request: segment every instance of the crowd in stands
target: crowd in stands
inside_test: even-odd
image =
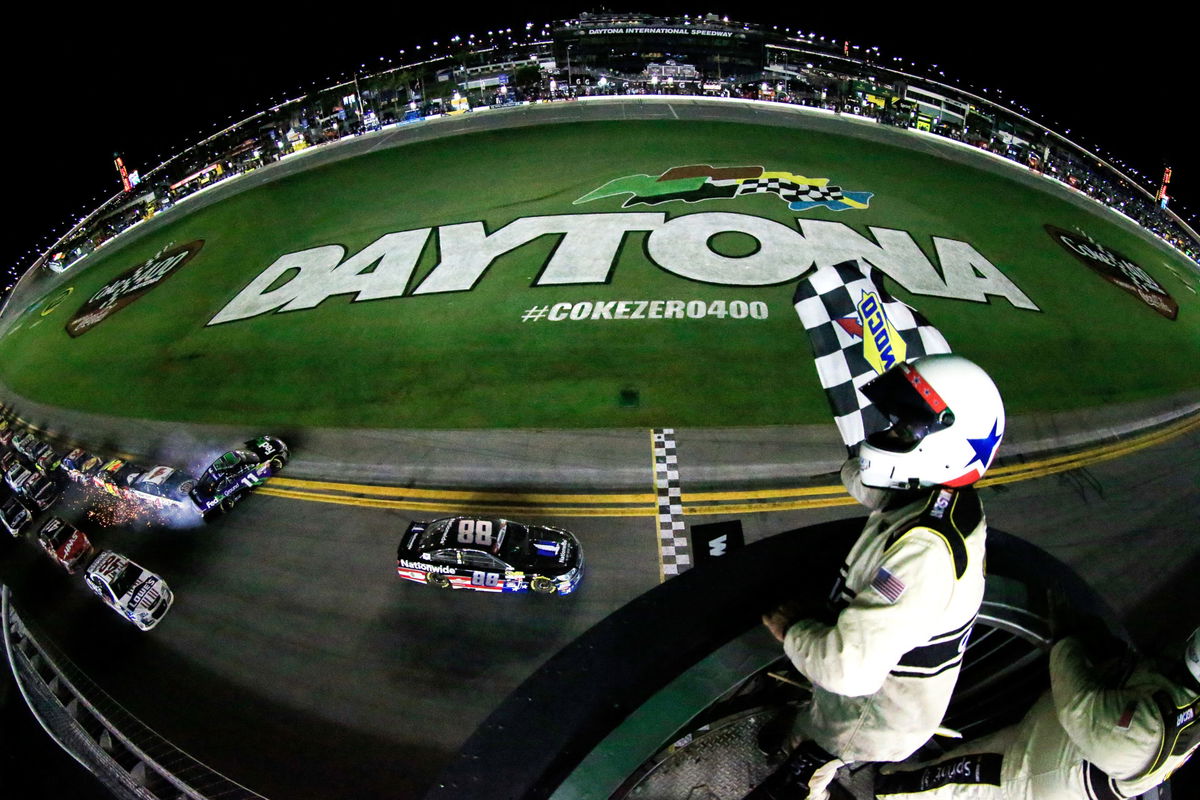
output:
[[[873,119],[881,124],[920,129],[985,149],[1069,186],[1118,211],[1196,261],[1200,261],[1200,244],[1192,231],[1119,172],[1102,168],[1103,161],[1047,130],[1023,129],[1024,139],[998,133],[1000,126],[993,122],[993,130],[919,115],[915,103],[884,101],[852,88],[866,80],[883,86],[878,71],[867,69],[861,74],[837,73],[807,65],[808,71],[783,76],[765,73],[753,81],[715,83],[702,81],[661,82],[637,76],[611,79],[582,72],[540,72],[540,82],[462,91],[465,97],[422,99],[415,88],[423,85],[408,72],[404,81],[362,77],[362,84],[373,87],[346,98],[346,84],[270,110],[208,139],[150,171],[155,179],[111,199],[90,215],[31,267],[64,270],[128,228],[165,210],[187,195],[305,149],[388,126],[418,122],[431,116],[465,111],[470,105],[496,107],[519,103],[573,100],[586,95],[645,94],[685,94],[736,97],[803,105]],[[905,94],[901,84],[893,84],[883,94]],[[1006,113],[998,107],[986,107],[996,121]],[[0,299],[13,287],[0,287]]]

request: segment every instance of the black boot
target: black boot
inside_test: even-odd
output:
[[[839,759],[811,741],[805,741],[788,756],[778,768],[746,796],[743,800],[805,800],[809,797],[810,783],[818,769]]]

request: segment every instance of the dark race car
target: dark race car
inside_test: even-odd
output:
[[[74,574],[79,566],[86,564],[94,552],[93,546],[85,533],[74,527],[59,517],[52,517],[43,524],[37,535],[39,543],[50,556],[70,573]]]
[[[59,497],[60,491],[53,481],[32,471],[14,454],[10,453],[5,456],[13,455],[12,459],[4,458],[0,463],[4,469],[4,478],[6,483],[23,498],[33,503],[41,510],[45,510]]]
[[[126,497],[126,489],[131,478],[143,471],[141,467],[121,459],[111,459],[105,463],[91,475],[91,481],[97,487],[108,493],[117,497]]]
[[[262,484],[285,465],[289,457],[289,452],[282,440],[269,436],[262,436],[244,443],[244,449],[238,449],[227,452],[215,460],[198,479],[189,494],[196,507],[205,515],[218,511],[228,511],[252,489]]]
[[[61,458],[58,468],[67,475],[71,480],[82,483],[88,483],[91,478],[105,463],[104,459],[81,448],[77,448],[70,451]]]
[[[11,444],[14,449],[23,455],[29,457],[33,449],[40,441],[34,433],[27,431],[22,431],[14,435],[11,440]]]
[[[18,537],[23,529],[31,520],[34,513],[18,497],[9,493],[0,502],[0,524],[14,537]]]
[[[413,522],[398,546],[397,571],[401,578],[442,588],[457,588],[491,592],[527,592],[569,594],[575,589],[582,575],[583,559],[581,548],[573,534],[561,529],[523,524],[502,519],[481,519],[465,517],[451,517],[429,522]]]
[[[152,505],[159,508],[165,508],[171,506],[182,506],[191,507],[189,493],[197,483],[193,477],[179,470],[166,466],[157,466],[148,470],[129,475],[127,479],[126,495],[132,498]]]
[[[13,437],[12,445],[20,454],[24,455],[37,470],[44,474],[48,474],[59,464],[59,456],[56,450],[48,444],[42,441],[32,432],[27,432]]]

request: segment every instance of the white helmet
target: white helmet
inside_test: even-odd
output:
[[[1200,685],[1200,628],[1197,628],[1188,639],[1185,647],[1184,656],[1185,663],[1188,670],[1196,682]]]
[[[980,479],[992,462],[1005,429],[1005,415],[1000,394],[990,377],[973,362],[955,354],[938,354],[900,363],[864,385],[860,390],[893,424],[886,430],[869,435],[860,446],[859,456],[862,484],[878,488],[911,489],[941,485],[955,487],[969,485]]]

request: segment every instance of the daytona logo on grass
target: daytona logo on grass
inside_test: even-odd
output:
[[[361,301],[473,290],[496,258],[545,236],[557,237],[557,245],[537,268],[536,286],[609,283],[622,245],[629,233],[647,233],[645,252],[652,263],[667,272],[692,281],[725,286],[768,286],[794,282],[813,267],[864,259],[915,294],[988,303],[989,296],[1006,298],[1016,308],[1038,311],[1038,306],[992,263],[967,242],[932,237],[939,264],[935,266],[907,232],[871,227],[874,242],[841,223],[808,219],[795,221],[800,230],[773,220],[732,212],[705,212],[669,218],[664,213],[621,213],[560,215],[520,218],[489,234],[483,222],[471,222],[389,233],[347,258],[343,246],[331,244],[286,254],[267,267],[207,323],[211,326],[274,312],[313,309],[331,296],[350,295]],[[729,232],[750,235],[760,246],[749,256],[728,256],[712,248],[715,236]],[[408,289],[422,253],[435,237],[441,261],[413,290]]]

